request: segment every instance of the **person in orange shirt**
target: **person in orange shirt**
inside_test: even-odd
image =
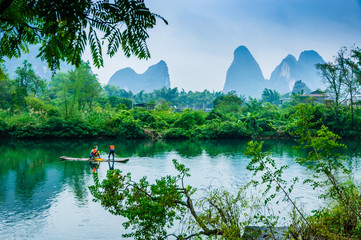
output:
[[[113,162],[114,160],[115,149],[114,145],[110,145],[109,149],[109,153],[108,158],[109,160],[111,155],[113,156]]]
[[[100,156],[100,153],[99,153],[97,145],[95,145],[91,151],[89,155],[89,158],[97,157]]]

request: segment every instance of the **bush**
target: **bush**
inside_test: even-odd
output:
[[[118,127],[116,137],[121,137],[133,139],[134,138],[146,138],[147,136],[144,132],[138,121],[129,119],[124,119]]]
[[[181,128],[169,128],[171,129],[167,129],[164,131],[162,133],[163,138],[168,139],[184,139],[189,138],[189,131],[186,130]]]
[[[197,125],[200,125],[204,123],[204,113],[200,111],[195,111],[187,109],[181,115],[179,119],[174,122],[174,127],[179,128],[187,129],[191,129]]]
[[[225,114],[219,110],[215,108],[214,107],[205,119],[206,120],[213,120],[217,119],[222,121],[229,120]]]
[[[359,211],[361,210],[361,197],[353,184],[345,184],[343,189],[348,200],[348,205],[347,207],[339,201],[334,202],[330,207],[326,207],[316,211],[315,210],[313,215],[307,218],[309,225],[300,224],[298,220],[293,218],[293,223],[289,229],[289,233],[296,239],[314,239],[318,236],[322,236],[322,239],[361,239],[361,220],[354,214],[350,210],[350,208]]]
[[[147,110],[143,109],[136,109],[131,112],[135,120],[137,120],[141,121],[142,125],[147,128],[149,128],[158,129],[158,128],[162,129],[167,126],[167,123],[160,118],[153,114]]]
[[[135,120],[133,116],[131,115],[129,111],[122,110],[118,115],[112,119],[105,122],[104,129],[106,131],[106,135],[109,136],[115,137],[134,138],[145,138],[146,136],[142,128],[139,120]]]
[[[153,113],[157,116],[167,124],[170,125],[174,124],[175,120],[176,122],[180,115],[181,114],[172,112],[160,110],[153,111],[155,112]]]
[[[53,117],[48,120],[46,124],[39,126],[37,130],[39,136],[44,137],[68,138],[82,138],[92,136],[97,136],[97,131],[92,129],[92,128],[89,124],[78,118],[66,120],[58,117]]]
[[[247,130],[242,124],[228,121],[224,122],[216,121],[218,120],[209,122],[206,124],[196,128],[192,131],[192,137],[199,139],[209,139],[230,138],[249,138],[251,135],[250,131]]]

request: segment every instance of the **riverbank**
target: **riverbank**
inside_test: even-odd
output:
[[[44,139],[53,138],[57,139],[76,138],[82,139],[86,138],[105,139],[103,138],[146,139],[160,140],[165,139],[289,139],[293,138],[290,133],[294,130],[292,126],[292,116],[295,111],[296,107],[284,109],[273,107],[269,105],[263,106],[259,105],[259,109],[247,109],[236,112],[228,112],[215,108],[208,112],[197,111],[189,109],[182,112],[174,112],[170,110],[151,110],[143,108],[116,111],[103,109],[96,112],[85,112],[71,117],[67,117],[43,112],[26,111],[22,112],[0,111],[0,137],[20,139]],[[329,112],[321,105],[299,105],[303,108],[310,107],[314,108],[312,119],[316,127],[324,125],[343,138],[359,139],[361,135],[361,124],[350,123],[349,119],[334,119],[329,117]]]

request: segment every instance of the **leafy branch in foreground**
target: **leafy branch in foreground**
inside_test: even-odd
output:
[[[278,193],[281,193],[285,196],[281,199],[284,201],[289,202],[300,217],[302,221],[310,227],[310,226],[306,217],[303,213],[301,209],[297,206],[296,202],[291,196],[294,186],[298,181],[298,177],[293,178],[290,185],[282,177],[284,170],[288,168],[288,165],[284,165],[280,167],[277,167],[275,161],[270,157],[270,153],[266,152],[262,152],[262,147],[264,142],[256,142],[252,141],[248,143],[248,145],[245,154],[252,157],[250,162],[247,167],[247,170],[253,171],[254,175],[255,175],[259,172],[264,174],[261,177],[262,181],[253,181],[254,185],[257,186],[261,184],[266,184],[266,188],[262,194],[265,198],[264,202],[267,207],[267,204],[278,196]],[[274,222],[270,222],[264,221],[269,227],[272,233],[274,231],[272,226],[276,225]],[[268,195],[271,189],[275,188],[275,192],[271,191],[271,195]],[[277,222],[278,218],[272,218]]]
[[[299,139],[300,147],[307,151],[307,157],[300,157],[296,159],[299,164],[306,167],[314,172],[313,179],[305,179],[304,183],[310,183],[315,188],[328,186],[326,194],[319,195],[330,203],[330,208],[324,208],[315,212],[315,215],[310,217],[312,224],[324,238],[328,239],[357,238],[361,238],[361,197],[358,188],[351,179],[350,172],[343,164],[345,157],[335,152],[336,148],[346,148],[346,146],[337,142],[340,138],[338,135],[331,132],[323,125],[318,129],[314,129],[315,125],[313,122],[315,109],[314,106],[301,104],[295,108],[296,112],[291,117],[293,130],[293,135]],[[293,234],[299,236],[297,226]],[[316,180],[320,178],[325,180]]]
[[[316,106],[300,104],[294,108],[295,112],[290,116],[291,122],[288,128],[292,129],[291,133],[298,141],[300,145],[296,148],[306,150],[306,156],[296,158],[296,162],[312,171],[313,175],[312,178],[306,179],[303,184],[310,183],[313,188],[326,187],[326,193],[319,196],[325,200],[328,206],[315,211],[312,216],[306,216],[291,197],[291,192],[298,178],[294,178],[290,187],[287,187],[287,182],[282,179],[282,173],[288,166],[277,167],[274,160],[269,157],[269,153],[262,152],[262,148],[263,142],[250,142],[246,152],[246,154],[253,157],[247,168],[256,174],[259,172],[263,173],[261,183],[267,185],[263,195],[266,196],[274,187],[276,191],[265,198],[265,204],[275,198],[278,192],[283,193],[285,201],[292,203],[293,209],[291,213],[291,223],[288,233],[295,239],[361,239],[361,199],[358,187],[352,182],[349,170],[343,164],[345,157],[334,151],[339,148],[345,148],[345,145],[338,143],[340,137],[330,131],[324,126],[320,124],[321,120],[316,120],[315,114],[317,110]],[[260,183],[255,182],[256,186]]]
[[[5,58],[20,57],[22,52],[28,52],[28,44],[41,44],[38,57],[46,61],[52,70],[60,68],[60,60],[79,66],[81,62],[81,56],[84,52],[87,44],[89,44],[95,67],[103,66],[102,50],[103,42],[107,42],[107,54],[113,57],[120,48],[127,57],[134,55],[141,59],[148,59],[150,55],[146,41],[149,37],[148,30],[154,27],[158,18],[167,24],[164,18],[150,11],[146,6],[144,0],[105,1],[71,0],[58,1],[50,0],[37,0],[33,1],[23,0],[9,0],[0,2],[0,43],[0,63]]]
[[[224,239],[241,239],[245,229],[253,220],[257,210],[258,206],[252,202],[246,197],[245,188],[240,188],[237,194],[233,195],[224,189],[210,189],[206,194],[195,201],[193,198],[196,192],[196,188],[184,184],[184,178],[189,176],[189,169],[175,160],[173,160],[174,165],[179,174],[175,176],[167,176],[160,179],[156,180],[154,184],[150,184],[145,177],[136,182],[132,180],[130,172],[124,176],[120,170],[109,170],[105,179],[101,183],[97,174],[93,175],[94,181],[94,185],[89,188],[94,197],[94,201],[98,201],[109,211],[113,214],[122,216],[127,219],[123,224],[126,230],[130,228],[133,232],[123,234],[123,237],[131,237],[135,239],[165,239],[169,237],[173,237],[177,239],[186,239],[217,236]],[[171,231],[176,222],[184,226],[180,229]]]

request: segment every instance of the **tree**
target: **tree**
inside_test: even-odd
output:
[[[351,121],[352,127],[354,124],[354,103],[355,97],[359,90],[358,73],[357,54],[357,50],[353,50],[349,52],[347,48],[343,47],[339,51],[335,59],[334,63],[317,64],[317,68],[321,71],[324,81],[329,85],[328,90],[331,93],[335,100],[336,116],[338,120],[339,110],[342,98],[345,97],[347,102],[349,99],[349,103],[351,115]]]
[[[298,182],[298,177],[294,177],[291,181],[286,181],[282,178],[283,170],[289,167],[287,165],[279,167],[274,160],[270,157],[270,153],[266,153],[261,151],[263,143],[254,142],[250,142],[246,152],[252,159],[247,168],[257,174],[263,173],[260,181],[255,181],[256,186],[261,183],[267,187],[263,193],[266,204],[273,199],[279,199],[279,193],[285,196],[282,200],[289,202],[293,208],[293,213],[292,222],[288,230],[293,239],[360,239],[361,235],[361,197],[359,193],[359,187],[353,182],[349,171],[344,164],[345,157],[334,150],[345,148],[345,145],[337,142],[341,137],[328,130],[325,126],[321,125],[321,120],[317,118],[318,107],[307,104],[300,104],[294,107],[294,112],[290,117],[289,129],[300,145],[296,147],[304,153],[294,160],[312,172],[311,177],[305,180],[302,184],[309,184],[315,189],[320,187],[327,190],[318,196],[326,200],[327,206],[315,211],[309,217],[305,214],[297,203],[295,199],[291,196],[295,183]],[[274,191],[270,191],[273,187]]]
[[[120,97],[116,96],[112,95],[114,96],[109,96],[107,100],[111,107],[113,108],[117,106],[120,102]]]
[[[110,85],[109,84],[105,85],[103,89],[105,89],[103,90],[108,93],[106,94],[109,96],[115,96],[120,97],[120,91],[119,86],[114,85]]]
[[[243,100],[236,95],[235,93],[231,92],[226,95],[222,95],[217,97],[213,102],[214,109],[215,108],[220,109],[223,111],[228,113],[233,112],[240,112],[242,108]]]
[[[329,63],[320,64],[316,64],[316,68],[320,70],[323,80],[328,86],[327,90],[331,95],[334,99],[334,104],[333,104],[335,112],[334,112],[337,125],[339,125],[340,111],[341,99],[343,95],[342,86],[343,88],[344,81],[343,74],[339,67],[337,63],[327,62]]]
[[[290,125],[293,130],[292,135],[296,136],[300,145],[298,149],[303,149],[307,153],[302,157],[298,157],[295,161],[313,171],[313,178],[305,180],[306,183],[310,183],[313,188],[328,186],[326,193],[319,195],[330,202],[330,206],[338,206],[340,213],[329,214],[334,210],[326,209],[322,209],[316,212],[313,217],[317,221],[313,222],[312,232],[316,232],[316,235],[323,235],[325,239],[336,239],[335,236],[339,239],[340,235],[350,239],[360,239],[361,235],[360,229],[361,227],[361,197],[359,193],[359,187],[353,182],[349,171],[344,164],[345,157],[335,151],[338,148],[346,148],[345,145],[337,142],[340,138],[338,135],[331,132],[323,125],[319,128],[320,122],[315,119],[317,108],[313,106],[301,104],[295,107],[295,113],[290,116],[292,120]],[[314,239],[311,237],[305,237],[295,236],[295,239]],[[338,219],[342,219],[339,224],[334,224]],[[320,229],[318,225],[325,226],[325,229]],[[303,232],[296,229],[297,233]],[[350,237],[355,233],[354,238]]]
[[[129,90],[128,93],[126,90],[122,89],[120,89],[119,92],[119,97],[124,98],[133,98],[134,94],[133,95],[132,91]]]
[[[122,106],[120,105],[126,106],[127,109],[129,109],[133,108],[133,104],[132,100],[125,98],[119,98],[119,102],[117,106],[117,108],[122,108]]]
[[[346,48],[342,48],[339,52],[337,57],[339,64],[340,69],[343,75],[344,81],[345,90],[348,95],[347,99],[351,102],[349,102],[351,114],[351,124],[353,128],[354,126],[354,106],[355,96],[359,91],[359,84],[357,81],[356,75],[357,69],[357,65],[351,57],[352,57],[350,52],[349,54]]]
[[[272,104],[274,104],[278,106],[280,97],[280,94],[275,90],[273,90],[265,88],[262,94],[262,101],[264,102],[268,102]]]
[[[0,62],[5,57],[20,57],[21,52],[28,52],[27,44],[41,44],[38,56],[47,62],[52,70],[59,68],[60,60],[79,66],[81,62],[81,56],[89,43],[95,66],[99,67],[103,65],[102,51],[103,41],[107,41],[107,54],[112,57],[121,47],[127,58],[133,54],[140,58],[149,58],[150,54],[146,42],[149,36],[147,31],[155,26],[157,17],[167,24],[166,20],[160,16],[151,12],[145,5],[144,0],[134,0],[108,1],[99,0],[95,1],[85,0],[66,0],[62,1],[50,0],[0,0]]]
[[[174,103],[174,99],[179,95],[177,87],[172,89],[173,88],[168,88],[164,87],[158,90],[154,90],[156,97],[163,99],[168,102]]]
[[[352,56],[355,60],[357,65],[357,68],[355,72],[356,72],[357,80],[359,83],[360,85],[361,83],[361,49],[359,48],[357,48],[352,50]]]
[[[66,73],[59,73],[53,77],[50,83],[50,92],[56,92],[55,96],[60,99],[60,103],[64,104],[65,115],[68,116],[73,114],[77,110],[83,110],[87,107],[91,111],[93,107],[93,103],[94,99],[100,95],[101,87],[98,81],[96,76],[91,71],[89,63],[83,63],[79,67]]]
[[[38,76],[35,73],[32,67],[32,65],[25,60],[23,63],[24,66],[21,69],[19,66],[15,72],[17,76],[15,80],[16,90],[15,89],[16,104],[22,107],[26,107],[25,99],[29,94],[33,94],[36,96],[44,92],[46,84],[44,80],[43,80]]]
[[[69,111],[69,107],[71,95],[69,90],[70,88],[70,80],[67,73],[57,73],[51,80],[49,84],[50,88],[49,90],[50,94],[50,95],[53,99],[57,99],[58,106],[64,106],[64,111],[66,118],[70,115]]]
[[[5,74],[4,73],[3,78],[0,78],[0,108],[5,109],[9,108],[11,104],[11,97],[14,92],[14,87],[12,83],[12,80],[7,76],[9,75]]]
[[[92,111],[94,99],[99,96],[101,89],[100,83],[98,81],[97,76],[92,73],[89,63],[82,63],[78,68],[69,72],[69,76],[71,80],[74,94],[73,99],[74,103],[77,103],[79,110],[84,110],[87,104],[89,110]]]
[[[141,91],[135,95],[134,94],[134,98],[135,102],[139,103],[143,103],[144,99],[144,90]]]

